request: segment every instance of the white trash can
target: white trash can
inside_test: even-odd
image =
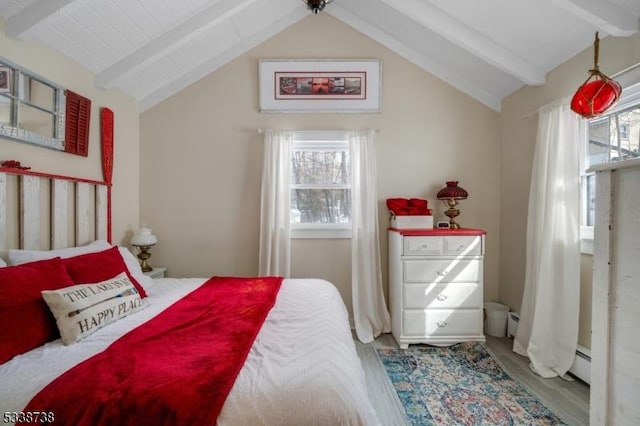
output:
[[[509,307],[500,303],[488,302],[484,303],[485,317],[485,333],[491,336],[498,337],[506,337]]]

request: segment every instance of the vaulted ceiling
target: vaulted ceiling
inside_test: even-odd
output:
[[[68,56],[95,73],[95,85],[104,88],[117,88],[137,99],[141,111],[148,109],[311,14],[301,0],[0,0],[0,15],[4,18],[6,35],[13,38],[37,40]],[[522,86],[543,84],[549,71],[592,44],[595,32],[600,31],[600,39],[607,36],[626,37],[638,32],[640,19],[640,0],[335,0],[322,12],[333,16],[493,109],[499,111],[502,99]]]

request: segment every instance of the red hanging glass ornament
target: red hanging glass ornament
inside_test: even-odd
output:
[[[580,86],[574,95],[571,102],[571,109],[578,114],[586,118],[593,118],[603,113],[613,106],[618,100],[622,92],[620,84],[599,71],[598,59],[599,49],[599,42],[598,33],[596,32],[594,47],[594,68],[589,71],[589,76],[585,82]]]

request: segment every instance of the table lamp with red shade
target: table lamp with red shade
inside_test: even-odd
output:
[[[447,201],[449,209],[445,211],[445,215],[450,218],[450,229],[460,229],[460,225],[454,219],[461,213],[457,207],[458,205],[458,200],[467,199],[468,197],[468,192],[462,188],[458,186],[458,181],[447,181],[445,187],[440,190],[437,194],[438,199]]]

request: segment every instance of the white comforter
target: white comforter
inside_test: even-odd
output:
[[[376,414],[367,397],[364,375],[348,325],[347,311],[338,292],[332,284],[322,280],[287,279],[283,283],[275,304],[258,335],[246,361],[224,405],[217,425],[378,425]],[[74,345],[64,346],[59,339],[19,356],[0,366],[0,413],[21,411],[37,392],[58,376],[76,364],[103,350],[115,339],[158,314],[176,300],[198,287],[206,279],[159,279],[148,291],[150,304],[146,309],[106,327]]]

